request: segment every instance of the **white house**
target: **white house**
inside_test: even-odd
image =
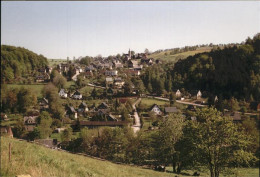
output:
[[[65,89],[61,89],[59,93],[59,96],[63,98],[67,98],[67,92],[66,94]]]
[[[200,90],[199,90],[197,94],[197,99],[200,99],[202,96],[202,94]]]
[[[180,98],[181,97],[181,93],[179,89],[176,91],[176,98]]]
[[[105,73],[106,76],[117,76],[118,72],[117,70],[106,70]]]
[[[76,93],[75,91],[71,97],[74,99],[82,99],[82,94],[78,91],[76,91]]]
[[[80,112],[81,113],[89,111],[87,104],[84,102],[83,102],[79,105],[78,112]]]
[[[162,112],[157,104],[154,104],[151,109],[151,112],[153,112],[157,115],[161,115],[162,113]]]

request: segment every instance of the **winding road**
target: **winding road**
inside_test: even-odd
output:
[[[134,102],[132,106],[134,110],[134,114],[135,124],[132,126],[131,127],[133,128],[134,132],[135,133],[141,129],[141,123],[140,118],[137,112],[136,107],[135,105],[139,103],[141,100],[141,98],[138,98],[136,102]]]

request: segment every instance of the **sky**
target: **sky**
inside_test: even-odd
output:
[[[186,2],[170,1],[134,1],[130,2],[116,1],[112,2],[100,1],[93,2],[52,1],[41,1],[37,2],[27,1],[19,1],[13,2],[1,1],[1,44],[24,47],[38,54],[41,54],[50,59],[69,58],[84,56],[96,56],[100,54],[104,56],[120,54],[128,52],[129,48],[137,52],[144,52],[146,47],[151,51],[155,51],[159,49],[164,49],[210,43],[216,44],[239,43],[245,40],[248,36],[251,37],[260,32],[260,1],[230,1],[232,2],[223,1],[219,2],[215,1],[190,1]]]

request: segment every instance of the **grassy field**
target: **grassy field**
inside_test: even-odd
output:
[[[170,52],[172,51],[165,51],[157,53],[155,53],[148,56],[155,59],[160,59],[166,61],[176,62],[180,59],[184,59],[188,57],[188,56],[192,56],[198,53],[208,52],[213,48],[209,47],[203,47],[199,48],[197,50],[184,52],[173,55],[170,55]],[[167,55],[164,54],[167,53]]]
[[[53,67],[61,63],[65,63],[68,61],[65,59],[48,59],[49,65],[51,67]]]
[[[20,87],[28,88],[36,93],[37,97],[41,98],[42,97],[42,93],[41,92],[43,88],[45,85],[46,84],[30,84],[32,85],[24,84],[25,85],[21,84],[7,84],[7,87],[10,88],[22,88]]]
[[[69,176],[73,177],[86,176],[151,176],[171,176],[173,174],[156,172],[152,170],[144,169],[141,168],[115,164],[107,161],[102,161],[82,156],[54,150],[48,149],[44,147],[37,145],[8,138],[1,137],[1,172],[0,176],[14,176],[24,174],[30,174],[31,176],[44,177],[49,176],[47,177],[56,176],[62,177]],[[12,147],[12,158],[10,164],[8,158],[8,144],[11,143]]]
[[[1,169],[0,176],[14,176],[24,174],[40,177],[50,177],[55,176],[64,177],[71,176],[69,177],[90,176],[130,176],[147,176],[151,177],[170,176],[191,176],[194,171],[190,170],[186,170],[180,175],[175,174],[171,172],[171,167],[167,167],[168,172],[157,172],[150,169],[145,169],[138,167],[134,167],[127,165],[122,165],[111,163],[112,162],[98,160],[83,156],[54,150],[50,149],[34,144],[5,137],[1,137]],[[259,170],[256,168],[239,168],[234,171],[235,173],[229,176],[254,177],[259,177]],[[9,162],[8,157],[8,146],[11,142],[11,162]],[[209,176],[208,172],[202,172],[200,176]]]

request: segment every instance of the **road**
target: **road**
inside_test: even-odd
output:
[[[137,101],[133,103],[132,107],[134,111],[134,115],[135,123],[132,127],[134,131],[134,133],[135,133],[141,129],[141,125],[140,118],[137,112],[136,107],[135,105],[139,103],[141,101],[141,97],[140,99],[139,97]]]

